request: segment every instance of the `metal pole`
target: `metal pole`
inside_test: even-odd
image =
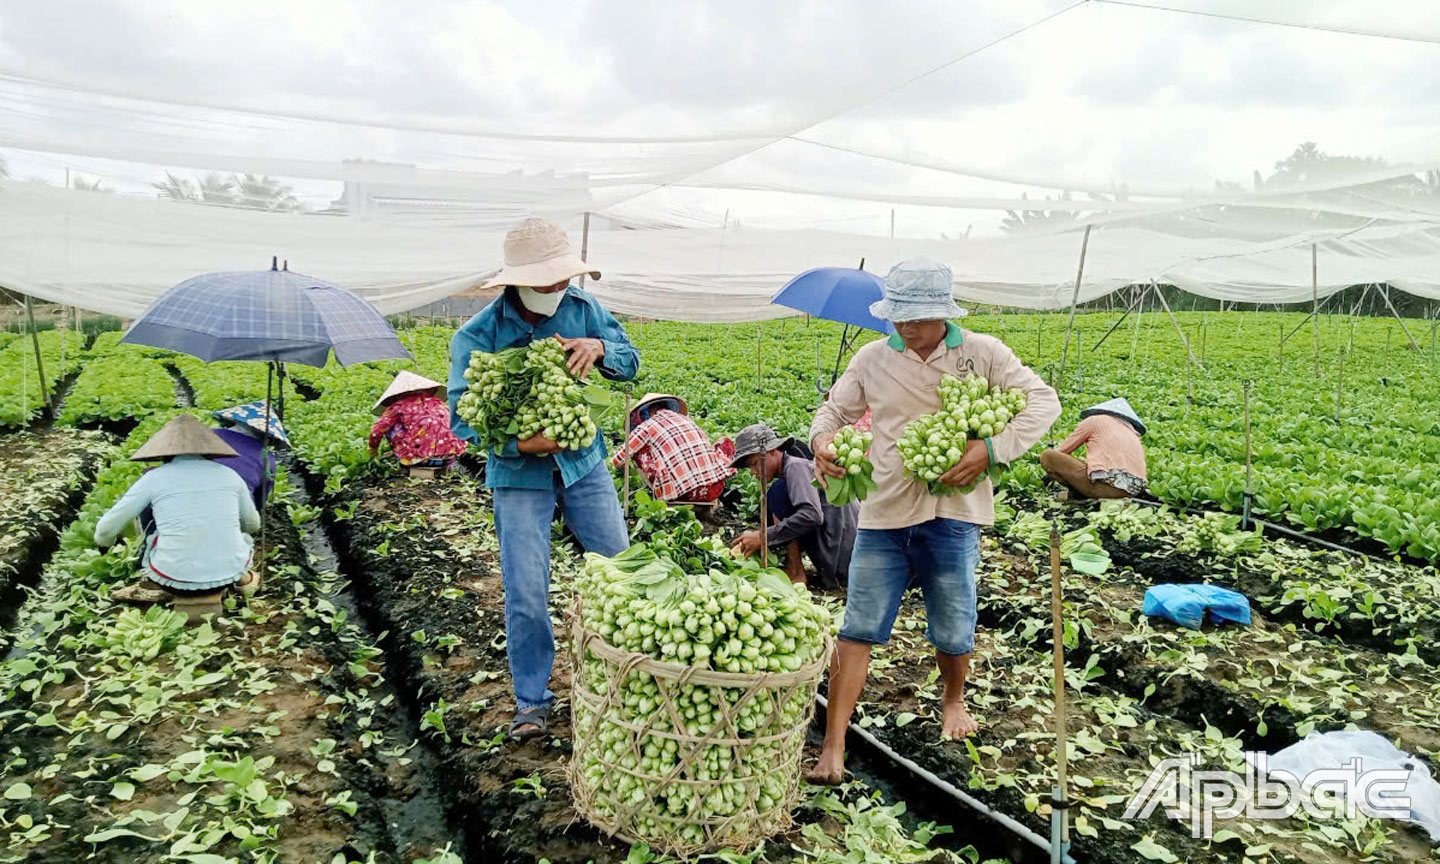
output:
[[[582,233],[582,241],[580,257],[582,261],[588,262],[588,242],[590,227],[590,212],[586,211],[584,215]],[[583,272],[580,276],[579,286],[582,290],[585,286],[586,276]]]
[[[1059,369],[1058,386],[1063,387],[1065,367],[1070,339],[1076,312],[1076,307],[1083,277],[1084,267],[1092,225],[1087,225],[1083,236],[1077,272],[1067,323],[1065,339],[1063,343]]]
[[[1057,781],[1052,793],[1052,828],[1051,861],[1058,864],[1068,850],[1069,842],[1068,810],[1066,796],[1068,765],[1068,737],[1064,666],[1064,645],[1060,535],[1056,523],[1052,520],[1050,535],[1051,600],[1054,673],[1054,704],[1055,750],[1057,769]]]
[[[47,416],[53,418],[54,411],[44,371],[42,354],[38,337],[38,330],[35,320],[32,302],[30,295],[24,294],[24,304],[32,336],[32,343],[37,364],[38,386],[43,399]]]
[[[1253,497],[1253,476],[1251,434],[1249,402],[1251,383],[1247,378],[1243,385],[1243,411],[1245,434],[1246,458],[1246,474],[1241,526],[1243,530],[1249,530],[1251,517]]]
[[[622,510],[623,516],[628,522],[628,517],[630,498],[630,471],[631,459],[626,459],[622,468],[623,482],[623,495]],[[624,425],[625,439],[623,443],[627,443],[632,430],[632,385],[627,382],[625,390],[625,414]]]
[[[890,228],[889,235],[892,240],[895,235],[895,210],[893,207],[890,212]]]
[[[261,521],[259,551],[259,578],[262,585],[268,577],[267,534],[267,516],[268,506],[262,506],[260,510]],[[273,386],[276,372],[275,365],[272,360],[267,365],[266,426],[268,430],[271,414]],[[269,463],[269,435],[264,437],[262,447],[262,472],[268,471]],[[268,505],[268,501],[263,502]]]
[[[1318,249],[1316,244],[1312,242],[1312,313],[1313,319],[1312,328],[1314,343],[1314,374],[1317,380],[1320,375],[1320,342],[1318,313],[1319,309],[1318,292]]]

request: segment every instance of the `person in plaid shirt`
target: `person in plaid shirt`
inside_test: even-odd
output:
[[[707,502],[716,500],[723,490],[724,480],[736,473],[728,464],[734,452],[733,445],[727,437],[716,446],[696,423],[688,417],[686,403],[676,395],[651,393],[643,397],[631,413],[632,430],[626,442],[610,461],[617,468],[633,458],[657,499],[669,502]]]

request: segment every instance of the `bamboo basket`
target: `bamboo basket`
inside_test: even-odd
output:
[[[744,849],[791,826],[791,812],[798,803],[803,745],[814,714],[815,695],[834,643],[828,634],[818,658],[795,672],[746,674],[722,672],[653,659],[649,655],[622,651],[584,627],[578,604],[572,614],[574,672],[572,681],[573,755],[567,772],[577,813],[599,829],[631,843],[644,841],[654,850],[683,858],[727,848]]]

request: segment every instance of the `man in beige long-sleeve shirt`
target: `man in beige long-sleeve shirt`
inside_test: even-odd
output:
[[[979,551],[979,529],[994,522],[993,489],[983,474],[991,463],[1011,463],[1038,442],[1061,412],[1057,395],[997,338],[961,329],[946,319],[965,315],[952,298],[953,278],[948,267],[923,257],[896,264],[886,278],[885,299],[871,306],[871,314],[895,323],[895,335],[860,348],[814,419],[810,433],[820,480],[844,474],[832,459],[831,444],[836,431],[871,409],[875,490],[863,501],[851,564],[845,615],[831,669],[826,738],[821,756],[809,780],[834,785],[842,780],[846,729],[867,676],[871,646],[887,643],[906,588],[920,585],[926,603],[927,630],[944,683],[942,735],[964,738],[979,728],[965,707],[963,688],[969,672],[975,625],[975,572]],[[1028,404],[993,438],[968,443],[960,460],[939,479],[949,486],[964,487],[979,480],[972,492],[941,497],[928,494],[923,483],[905,472],[896,443],[909,421],[940,409],[939,381],[945,375],[982,375],[994,386],[1023,389]]]

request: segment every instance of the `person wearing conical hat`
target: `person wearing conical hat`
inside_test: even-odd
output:
[[[219,613],[222,592],[233,585],[248,597],[258,586],[258,579],[249,569],[254,545],[249,535],[260,530],[260,517],[248,488],[238,474],[214,460],[237,455],[236,451],[190,414],[177,415],[130,457],[134,461],[159,461],[164,464],[141,475],[96,524],[94,543],[103,549],[113,543],[132,520],[151,507],[156,525],[143,544],[140,566],[145,580],[140,584],[110,592],[112,600],[146,605],[167,601],[194,621],[204,614]]]
[[[734,453],[734,445],[725,437],[715,445],[704,430],[689,417],[684,399],[669,394],[649,393],[631,411],[631,431],[627,439],[611,460],[611,465],[618,468],[630,459],[634,460],[655,498],[668,502],[711,502],[717,500],[724,488],[724,481],[736,472],[728,464]]]
[[[263,509],[272,488],[277,462],[273,452],[278,447],[289,447],[290,441],[282,422],[272,409],[268,411],[262,399],[215,411],[211,414],[224,426],[215,430],[215,434],[236,451],[237,457],[222,457],[216,460],[237,473],[250,490],[257,509]]]
[[[369,447],[371,458],[376,457],[381,440],[388,441],[392,451],[402,464],[408,466],[435,467],[450,466],[465,450],[467,445],[453,434],[449,408],[438,395],[445,385],[410,371],[401,371],[371,409],[379,417],[369,433]]]
[[[566,524],[586,550],[610,557],[630,547],[628,532],[600,435],[587,447],[569,451],[540,433],[524,440],[513,439],[487,454],[486,485],[492,490],[505,599],[507,647],[517,707],[509,732],[518,739],[544,735],[554,694],[547,688],[556,654],[548,600],[551,528],[558,505]],[[550,221],[531,217],[523,221],[504,238],[504,267],[483,287],[503,287],[503,293],[463,325],[452,338],[448,396],[453,430],[462,440],[477,441],[479,436],[454,411],[469,384],[464,375],[474,351],[491,353],[545,339],[555,339],[565,350],[570,374],[582,380],[594,369],[609,380],[632,381],[639,369],[639,355],[619,322],[589,293],[569,283],[584,273],[597,280],[601,274],[576,254],[564,229]]]
[[[1118,397],[1085,409],[1080,413],[1082,418],[1070,435],[1056,449],[1043,451],[1039,461],[1049,477],[1062,484],[1079,497],[1097,499],[1120,499],[1142,494],[1146,491],[1147,475],[1145,448],[1141,440],[1146,428],[1126,398]],[[1084,460],[1071,455],[1082,446],[1087,449]]]

